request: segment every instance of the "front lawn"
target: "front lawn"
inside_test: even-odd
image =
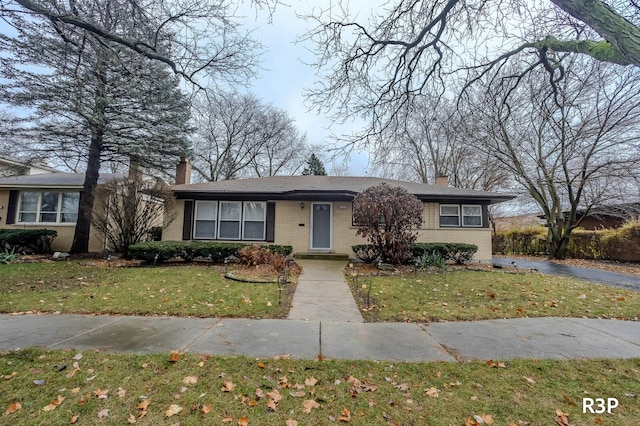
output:
[[[23,425],[101,424],[180,425],[222,424],[237,425],[409,425],[474,425],[483,424],[508,425],[636,425],[640,414],[640,360],[524,360],[463,363],[410,363],[208,357],[194,354],[169,355],[120,355],[95,352],[27,350],[0,354],[0,411],[0,424]],[[584,397],[617,399],[618,405],[611,413],[583,413],[582,405]]]
[[[46,312],[139,315],[161,315],[207,317],[286,318],[295,284],[288,284],[283,286],[280,304],[278,284],[257,284],[232,281],[224,278],[224,267],[219,265],[208,266],[195,264],[151,267],[107,267],[104,262],[85,260],[79,261],[12,264],[0,266],[0,312]]]
[[[422,273],[388,276],[359,276],[357,282],[350,278],[352,290],[366,322],[411,322],[464,321],[489,319],[558,316],[638,320],[640,316],[640,293],[558,276],[550,276],[533,273],[511,273],[488,271],[455,270],[446,272]],[[367,306],[367,293],[369,293],[369,306]]]

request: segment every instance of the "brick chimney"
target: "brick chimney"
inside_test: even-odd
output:
[[[445,186],[445,187],[449,186],[448,176],[444,175],[437,175],[435,178],[435,185],[438,186]]]
[[[191,174],[191,166],[187,157],[180,157],[180,161],[177,165],[176,170],[176,178],[175,185],[186,184],[190,184]]]

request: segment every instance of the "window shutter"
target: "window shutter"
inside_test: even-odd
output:
[[[276,206],[274,202],[267,202],[266,221],[266,242],[275,242],[275,214]]]
[[[15,219],[17,207],[19,192],[18,190],[10,190],[9,199],[7,209],[6,224],[15,224]]]
[[[185,200],[184,205],[183,232],[182,237],[183,240],[190,240],[192,235],[193,213],[193,206],[194,202],[191,200]]]

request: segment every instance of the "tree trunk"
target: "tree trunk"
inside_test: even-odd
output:
[[[106,65],[102,57],[102,53],[99,49],[96,67],[97,86],[95,95],[93,116],[91,120],[91,138],[84,184],[79,198],[78,215],[72,246],[70,250],[71,253],[88,253],[95,194],[98,182],[103,144],[104,130],[106,125],[105,120],[106,102],[105,98],[106,82],[106,74],[105,69]]]

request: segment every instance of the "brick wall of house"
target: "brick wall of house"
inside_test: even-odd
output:
[[[491,262],[491,236],[489,228],[439,228],[439,205],[435,203],[425,203],[423,217],[423,225],[419,232],[419,242],[456,242],[476,244],[479,248],[474,259],[480,262]],[[288,245],[292,246],[295,252],[310,252],[311,215],[311,202],[305,200],[303,209],[300,201],[276,201],[275,228],[275,244]],[[333,220],[333,247],[332,252],[353,255],[351,245],[367,243],[365,239],[356,235],[356,229],[352,224],[352,202],[332,202]],[[182,240],[182,235],[184,200],[177,200],[176,206],[178,213],[175,219],[163,232],[163,240]]]

